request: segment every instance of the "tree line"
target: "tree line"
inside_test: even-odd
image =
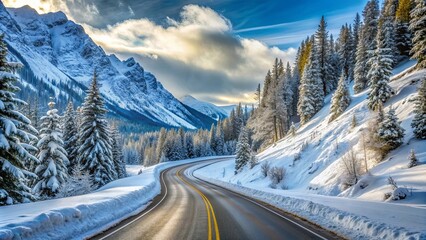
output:
[[[250,115],[250,113],[247,106],[243,107],[240,103],[236,108],[232,110],[229,117],[212,125],[210,129],[206,129],[190,130],[182,128],[176,129],[170,129],[162,128],[158,131],[144,133],[135,139],[130,138],[124,144],[124,148],[123,153],[125,161],[130,164],[142,164],[145,166],[150,166],[158,163],[198,157],[228,155],[235,154],[237,141],[239,135],[241,130],[245,125]]]

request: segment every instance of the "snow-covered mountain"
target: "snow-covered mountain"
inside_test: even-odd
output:
[[[221,109],[229,116],[230,116],[230,115],[232,111],[232,110],[236,109],[237,105],[227,105],[223,106],[217,106]]]
[[[201,101],[189,95],[186,95],[180,99],[182,103],[208,116],[217,121],[228,117],[230,112],[225,111],[225,110],[220,107],[208,102]]]
[[[58,102],[63,105],[70,97],[78,104],[82,102],[85,90],[92,77],[95,69],[101,84],[101,92],[104,96],[107,107],[114,115],[123,117],[128,120],[153,126],[168,126],[192,128],[207,127],[211,125],[212,120],[201,113],[184,105],[162,86],[153,74],[146,71],[132,58],[122,61],[114,55],[107,55],[101,47],[96,45],[84,31],[83,27],[69,20],[62,12],[39,14],[33,9],[27,6],[15,9],[7,8],[0,2],[0,32],[4,32],[11,58],[23,63],[25,67],[20,72],[22,80],[21,84],[23,89],[20,94],[27,94],[26,98],[36,94],[41,98],[55,96]]]

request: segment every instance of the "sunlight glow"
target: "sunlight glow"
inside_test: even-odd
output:
[[[46,13],[52,11],[51,6],[49,3],[49,1],[43,0],[4,0],[4,4],[8,7],[17,8],[27,5],[34,9],[39,13]]]

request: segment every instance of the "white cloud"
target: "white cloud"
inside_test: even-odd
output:
[[[229,20],[209,8],[192,5],[187,5],[182,9],[180,21],[168,18],[168,26],[159,25],[147,19],[128,20],[108,27],[104,30],[85,25],[85,29],[92,38],[109,52],[117,52],[124,56],[139,55],[140,59],[151,58],[148,70],[153,71],[167,87],[172,86],[171,91],[178,95],[191,94],[192,86],[176,85],[171,82],[182,82],[183,74],[177,74],[174,79],[172,74],[162,74],[161,71],[168,71],[161,66],[155,66],[154,62],[160,64],[166,60],[169,64],[179,65],[181,72],[188,72],[197,71],[197,75],[202,76],[202,70],[205,74],[218,73],[222,76],[220,87],[230,89],[212,89],[212,94],[217,94],[217,99],[232,99],[235,103],[235,94],[239,89],[242,98],[259,82],[263,81],[266,71],[270,68],[275,57],[292,62],[296,53],[296,49],[290,49],[283,51],[275,47],[270,47],[257,40],[240,38],[232,33],[232,26]],[[215,81],[206,76],[204,79],[198,79],[198,81],[206,81],[206,87],[215,84],[207,81]],[[253,101],[246,98],[242,101]],[[225,94],[232,92],[232,96]]]

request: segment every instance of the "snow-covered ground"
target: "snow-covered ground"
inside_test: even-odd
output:
[[[420,79],[426,77],[426,70],[413,72],[409,70],[415,62],[409,61],[395,69],[393,80],[390,84],[397,94],[385,104],[385,113],[392,105],[405,131],[404,145],[389,153],[383,162],[378,163],[372,158],[368,159],[369,174],[364,175],[359,184],[347,189],[343,187],[343,176],[342,157],[353,147],[361,155],[359,140],[362,130],[367,127],[368,121],[372,115],[367,108],[367,90],[355,95],[351,89],[352,101],[346,112],[333,122],[328,123],[331,96],[326,97],[325,106],[310,122],[298,129],[295,137],[289,136],[257,155],[260,163],[252,169],[246,168],[238,174],[234,176],[234,162],[230,160],[207,166],[195,172],[196,176],[225,186],[271,203],[285,210],[299,215],[350,238],[364,238],[407,239],[410,235],[415,239],[426,238],[426,141],[414,139],[410,124],[413,117],[413,102]],[[262,176],[261,167],[263,161],[268,161],[271,166],[285,167],[285,178],[275,189],[271,188],[271,180]],[[399,185],[408,189],[408,198],[398,201],[383,201],[384,194],[393,191],[387,181],[390,175]],[[421,165],[411,168],[407,168],[409,152],[413,148]],[[351,121],[354,114],[358,123],[355,128],[351,128]],[[299,160],[293,161],[296,155],[301,155]]]
[[[223,158],[223,156],[218,157],[209,157],[163,163],[151,167],[145,168],[138,166],[131,166],[127,168],[132,176],[114,181],[104,186],[95,192],[84,195],[50,200],[16,205],[6,206],[0,207],[0,239],[74,239],[80,239],[92,236],[99,232],[107,229],[122,220],[138,213],[147,207],[152,199],[161,192],[160,173],[164,169],[183,164],[210,159]],[[142,169],[142,174],[136,175]]]
[[[146,168],[142,165],[126,165],[126,171],[128,176],[133,176],[138,175],[140,171],[144,172]]]

